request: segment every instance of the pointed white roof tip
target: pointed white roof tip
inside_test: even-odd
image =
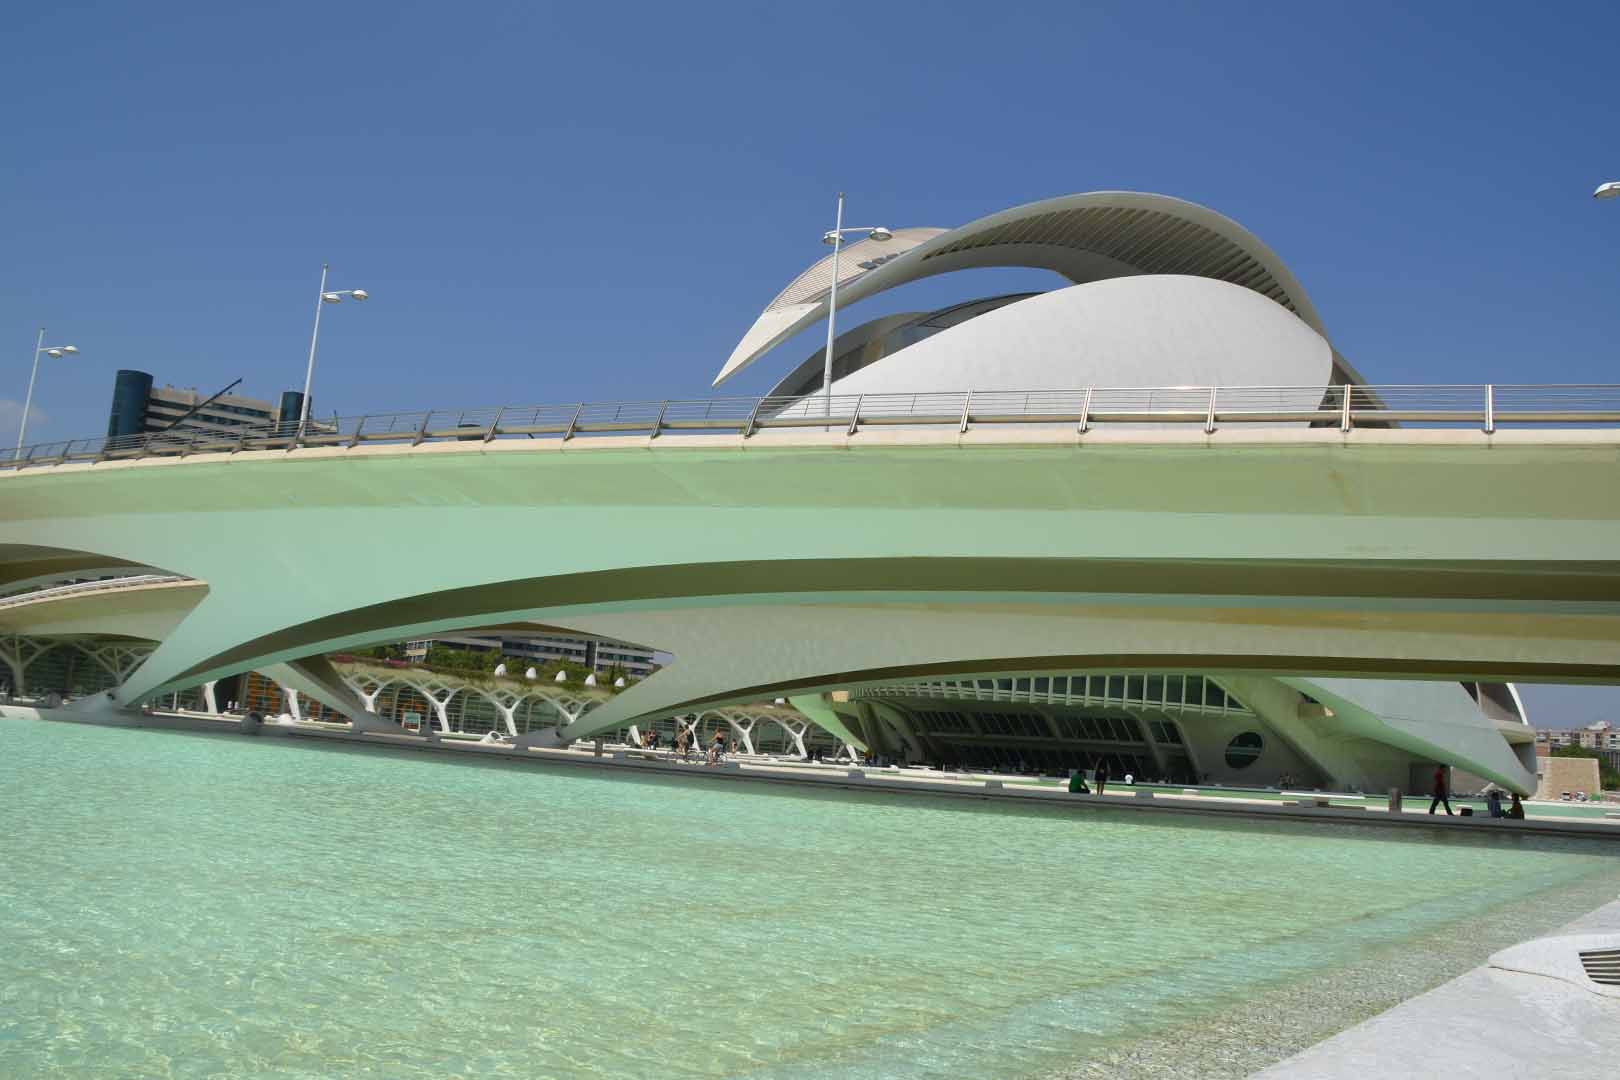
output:
[[[585,686],[595,687],[598,684],[594,672],[585,676],[584,683]]]
[[[883,243],[863,241],[845,247],[839,273],[840,309],[882,291],[926,277],[958,270],[991,267],[1015,267],[1052,270],[1076,284],[1139,274],[1177,274],[1208,277],[1245,286],[1287,308],[1326,339],[1326,330],[1300,284],[1273,251],[1240,224],[1204,206],[1170,196],[1143,192],[1097,191],[1056,197],[1003,210],[954,229],[914,228],[895,230],[893,240]],[[830,254],[808,267],[765,309],[736,347],[713,383],[718,385],[791,336],[826,317],[831,275]]]
[[[507,666],[503,663],[498,663],[493,672],[494,675],[499,677],[507,675]]]
[[[537,670],[533,667],[528,667],[525,672],[525,679],[532,681],[537,679]]]
[[[567,674],[565,670],[559,670],[554,680],[555,682],[562,683],[567,681]]]
[[[782,341],[816,320],[817,309],[825,309],[831,283],[832,254],[819,259],[799,275],[769,304],[735,348],[713,383],[717,386]],[[844,246],[841,250],[838,279],[840,288],[946,231],[940,228],[914,227],[892,230],[887,241],[864,239]]]
[[[617,688],[624,688],[626,685],[626,681],[625,677],[621,676],[614,680],[613,686]]]

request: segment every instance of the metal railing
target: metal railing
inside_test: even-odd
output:
[[[1472,426],[1491,434],[1504,425],[1595,427],[1620,425],[1620,385],[1458,385],[1408,386],[1088,388],[1061,390],[932,392],[530,405],[367,414],[297,425],[245,425],[237,429],[204,428],[47,442],[24,447],[13,457],[0,457],[0,469],[200,454],[388,444],[412,446],[435,441],[490,442],[499,439],[568,439],[588,435],[645,436],[730,433],[748,439],[780,429],[827,429],[853,436],[868,426],[953,427],[963,433],[978,425],[1073,426],[1079,434],[1104,425],[1196,425],[1209,434],[1228,426],[1320,426],[1348,432],[1357,427]]]
[[[161,584],[193,583],[196,579],[178,575],[156,574],[144,574],[28,589],[0,596],[0,608],[43,602],[85,594]]]

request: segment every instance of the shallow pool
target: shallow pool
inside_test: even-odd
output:
[[[1017,808],[927,797],[818,793],[708,780],[639,779],[568,768],[446,761],[441,755],[319,747],[297,741],[0,721],[0,1076],[332,1076],[963,1077],[1173,1071],[1180,1048],[1199,1040],[1204,1075],[1243,1071],[1476,963],[1494,946],[1539,932],[1614,896],[1620,880],[1620,845],[1517,837],[1415,837],[1364,826],[1239,824],[1114,811]],[[1236,1020],[1258,1004],[1310,1014],[1307,1028],[1265,1035]]]

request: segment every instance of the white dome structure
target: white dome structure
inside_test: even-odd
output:
[[[1107,191],[1063,196],[1005,210],[955,229],[900,229],[888,242],[860,241],[844,250],[839,273],[839,310],[894,287],[939,274],[985,267],[1019,267],[1052,270],[1079,286],[1119,279],[1149,278],[1159,282],[1131,295],[1142,307],[1152,307],[1151,293],[1173,278],[1196,277],[1239,287],[1277,307],[1326,340],[1326,329],[1300,283],[1270,248],[1236,222],[1197,204],[1153,193]],[[809,267],[771,302],[740,341],[715,379],[717,386],[791,336],[828,316],[832,261],[829,255]],[[1143,371],[1132,385],[1165,385],[1153,372]],[[1340,381],[1360,382],[1340,360]],[[1071,375],[1063,385],[1079,385]]]
[[[1114,279],[1060,289],[1002,306],[899,350],[834,382],[835,394],[910,392],[922,388],[940,391],[979,391],[1138,386],[1327,386],[1334,370],[1331,345],[1309,325],[1256,292],[1221,281],[1185,275],[1150,275]]]

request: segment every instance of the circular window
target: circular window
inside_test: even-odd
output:
[[[1252,764],[1262,753],[1264,744],[1261,735],[1255,732],[1243,732],[1234,737],[1228,744],[1225,753],[1225,760],[1228,766],[1235,769],[1242,769]]]

